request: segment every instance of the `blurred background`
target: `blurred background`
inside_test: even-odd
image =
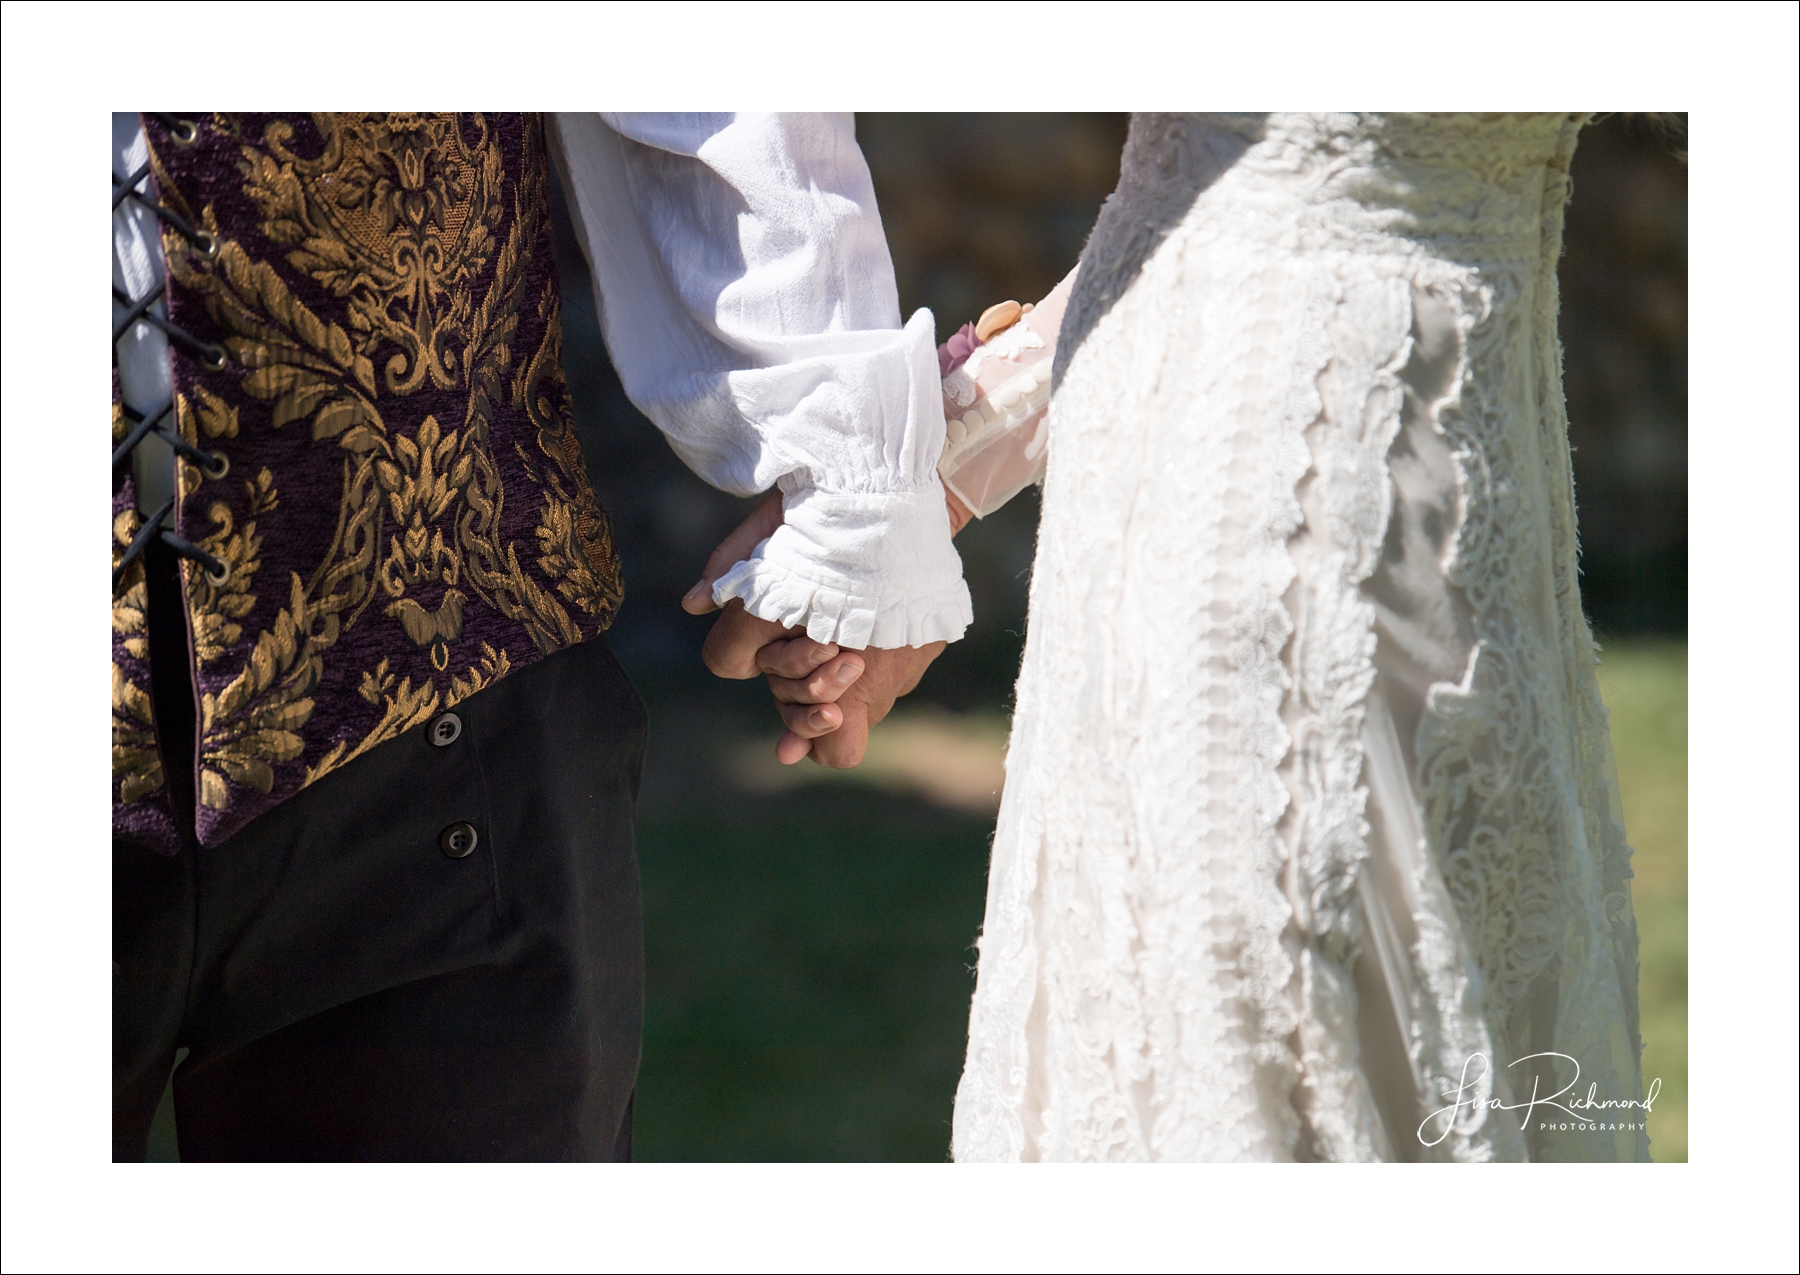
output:
[[[779,726],[761,682],[725,683],[706,674],[698,655],[710,618],[687,617],[678,606],[711,549],[753,504],[720,494],[692,475],[624,396],[603,348],[582,256],[558,208],[567,367],[588,467],[615,524],[628,593],[610,640],[650,707],[651,731],[639,823],[649,977],[644,1052],[636,1106],[635,1155],[642,1160],[945,1160],[961,1059],[1012,689],[1022,649],[1038,507],[1034,488],[958,537],[977,620],[873,736],[867,762],[852,773],[780,767],[772,757]],[[1650,1125],[1657,1160],[1686,1160],[1686,182],[1679,118],[1614,115],[1587,127],[1577,150],[1561,272],[1566,379],[1580,517],[1584,601],[1600,636],[1628,833],[1636,849],[1645,1075],[1663,1080]],[[903,313],[931,308],[941,341],[992,302],[1041,298],[1074,264],[1117,175],[1126,115],[864,115],[856,120],[894,258]],[[165,1111],[156,1145],[172,1156],[172,1121]]]
[[[612,633],[615,647],[651,707],[652,739],[639,827],[650,976],[635,1146],[639,1159],[945,1159],[966,1023],[1012,689],[1022,649],[1038,507],[1034,488],[959,537],[977,620],[874,736],[868,763],[853,773],[773,762],[777,723],[761,683],[727,684],[705,675],[698,653],[709,620],[685,616],[678,604],[710,550],[749,507],[700,483],[624,398],[603,351],[584,269],[564,227],[566,357],[590,471],[615,521],[627,575],[627,602]],[[1588,127],[1579,140],[1562,273],[1566,374],[1581,521],[1585,603],[1601,637],[1629,833],[1636,848],[1646,1075],[1664,1080],[1652,1119],[1653,1155],[1685,1160],[1686,170],[1664,125],[1617,115]],[[1118,174],[1125,115],[859,115],[857,123],[895,263],[903,314],[930,307],[941,340],[999,299],[1037,300],[1072,267]]]

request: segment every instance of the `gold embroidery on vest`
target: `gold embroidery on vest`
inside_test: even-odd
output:
[[[453,707],[464,699],[507,674],[511,669],[510,661],[504,648],[497,650],[485,641],[482,645],[483,655],[476,665],[470,668],[466,677],[453,679],[446,700],[446,707]]]
[[[332,770],[435,716],[439,709],[442,694],[428,682],[414,689],[409,678],[400,679],[396,688],[394,675],[388,671],[388,659],[384,657],[372,674],[365,671],[359,693],[366,701],[384,709],[384,714],[374,729],[352,747],[347,741],[339,741],[319,762],[308,768],[302,786],[307,786]]]
[[[229,505],[217,500],[207,508],[213,531],[196,539],[199,546],[227,564],[230,572],[224,586],[214,586],[202,570],[193,573],[188,586],[191,634],[196,661],[207,665],[224,657],[243,637],[239,621],[252,612],[258,597],[249,590],[260,564],[258,556],[262,543],[255,520],[280,505],[271,471],[265,466],[254,479],[243,482],[247,500],[247,517],[240,529]]]
[[[163,788],[164,778],[153,730],[149,694],[130,680],[115,663],[112,672],[113,778],[118,787],[118,800],[126,805]]]
[[[322,669],[321,651],[336,640],[336,616],[327,616],[324,635],[312,636],[321,608],[308,603],[297,572],[291,576],[289,605],[278,613],[273,629],[259,634],[247,664],[221,691],[201,696],[200,801],[212,809],[226,809],[231,802],[224,777],[266,793],[274,786],[273,764],[295,760],[304,751],[303,729],[315,707],[310,696]],[[213,589],[202,571],[184,561],[190,598],[198,591]]]
[[[116,661],[112,668],[112,774],[118,801],[128,805],[164,788],[164,777],[153,725],[151,698],[147,690],[133,682]],[[114,594],[112,609],[112,625],[127,653],[141,661],[148,660],[147,589],[145,570],[141,558],[127,568],[122,588]],[[113,563],[115,567],[143,522],[136,510],[127,510],[118,515],[113,524]],[[114,410],[115,443],[121,436],[122,416],[116,404]]]
[[[196,386],[198,422],[201,430],[211,439],[226,438],[235,438],[239,431],[239,410],[203,386]]]
[[[480,114],[468,117],[473,143],[455,115],[396,114],[384,116],[314,115],[324,150],[312,160],[291,152],[292,126],[271,122],[259,144],[240,137],[245,189],[263,213],[262,233],[290,249],[285,260],[344,302],[347,327],[322,320],[287,287],[276,270],[221,234],[210,205],[197,220],[221,239],[219,257],[209,268],[179,236],[164,237],[171,275],[204,295],[232,360],[248,370],[241,388],[270,407],[273,428],[308,424],[313,442],[333,445],[343,456],[343,484],[334,541],[309,582],[293,575],[289,602],[229,687],[202,700],[200,801],[213,809],[230,804],[223,777],[269,792],[275,763],[299,757],[324,654],[381,593],[389,599],[380,610],[445,673],[470,594],[521,626],[542,653],[582,640],[582,626],[521,565],[516,547],[497,536],[506,496],[489,445],[493,409],[504,400],[526,411],[550,466],[525,467],[542,494],[535,564],[565,601],[604,627],[622,598],[616,550],[585,473],[566,403],[541,392],[548,377],[560,374],[560,316],[551,286],[536,299],[545,337],[508,384],[526,288],[525,265],[548,213],[539,139],[527,138],[504,244],[494,234],[509,212],[500,148]],[[235,638],[254,595],[231,593],[241,560],[254,570],[254,509],[236,533],[229,508],[214,504],[205,548],[233,564],[224,594],[184,562],[199,659],[218,659]],[[384,715],[359,742],[339,741],[305,772],[303,785],[429,718],[446,698],[435,686],[396,682],[385,661],[363,677],[361,695]],[[383,416],[427,384],[467,392],[461,427],[447,429],[429,414],[410,432]],[[237,411],[201,389],[196,410],[178,413],[185,437],[236,435]],[[456,702],[510,671],[507,653],[483,643],[483,657],[448,685],[448,703]],[[434,610],[406,594],[427,582],[446,589]],[[493,263],[477,304],[475,285]]]
[[[513,403],[524,408],[537,431],[540,450],[555,463],[557,472],[540,476],[521,447],[518,452],[530,477],[548,492],[536,532],[539,548],[538,568],[557,582],[557,591],[589,615],[602,619],[610,616],[620,602],[620,563],[581,459],[579,443],[567,402],[542,393],[543,381],[562,366],[560,315],[555,293],[547,287],[539,303],[539,312],[546,320],[546,337],[539,350],[521,370],[513,385]]]

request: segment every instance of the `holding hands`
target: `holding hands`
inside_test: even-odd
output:
[[[765,676],[786,728],[777,744],[777,759],[790,766],[809,756],[818,764],[833,768],[853,768],[864,759],[869,729],[887,716],[897,699],[911,691],[947,644],[941,641],[915,648],[849,650],[812,641],[804,632],[752,616],[735,597],[726,605],[707,636],[702,659],[716,676],[739,680]],[[783,522],[780,492],[771,492],[710,555],[701,579],[683,599],[683,609],[696,616],[719,609],[711,599],[714,582],[770,535]],[[953,535],[971,516],[954,495],[946,493]]]
[[[953,537],[978,513],[989,513],[1043,474],[1051,364],[1058,330],[1075,277],[1074,271],[1036,307],[1007,302],[992,308],[938,349],[947,425],[945,454],[939,465]],[[733,597],[707,636],[702,658],[714,675],[737,680],[765,676],[786,728],[777,744],[777,759],[789,766],[808,756],[828,768],[851,768],[863,761],[870,728],[888,715],[897,699],[913,690],[947,643],[940,641],[917,647],[850,649],[811,640],[803,631],[753,616]],[[774,491],[711,553],[700,581],[683,597],[682,608],[695,616],[719,609],[713,600],[713,584],[783,525],[782,493]]]

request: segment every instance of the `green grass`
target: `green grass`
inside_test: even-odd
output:
[[[647,938],[647,1018],[634,1139],[637,1158],[648,1160],[944,1160],[948,1155],[952,1098],[963,1060],[976,936],[984,899],[990,820],[945,812],[906,797],[876,790],[809,789],[801,799],[748,798],[731,810],[650,812],[640,823]]]
[[[950,814],[899,794],[833,779],[788,794],[737,798],[701,809],[668,800],[652,803],[640,822],[650,974],[637,1147],[641,1159],[942,1159],[964,1044],[974,938],[980,921],[991,818]],[[1610,643],[1599,680],[1610,712],[1627,832],[1636,850],[1634,896],[1641,938],[1641,991],[1644,1075],[1663,1081],[1649,1124],[1655,1159],[1686,1160],[1686,647],[1680,640]]]
[[[1687,1161],[1687,657],[1685,641],[1634,640],[1610,643],[1602,656],[1600,686],[1609,710],[1628,839],[1635,849],[1633,895],[1640,936],[1640,1000],[1645,1084],[1658,1077],[1663,1084],[1649,1119],[1652,1157],[1660,1162]]]
[[[783,793],[745,791],[729,779],[746,739],[772,737],[759,685],[725,687],[699,704],[652,699],[652,738],[639,824],[648,966],[646,1030],[636,1109],[635,1150],[639,1160],[943,1160],[948,1153],[951,1107],[963,1057],[976,937],[983,909],[991,815],[958,813],[881,786],[826,782]],[[1654,1158],[1686,1160],[1686,647],[1682,642],[1633,641],[1608,645],[1600,680],[1610,713],[1628,835],[1636,849],[1634,897],[1640,931],[1644,1075],[1663,1080],[1649,1123]],[[172,1110],[160,1112],[151,1158],[174,1159]]]

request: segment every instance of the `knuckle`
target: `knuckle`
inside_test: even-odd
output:
[[[718,677],[729,680],[745,680],[756,676],[756,670],[752,667],[746,667],[741,658],[736,658],[730,651],[716,653],[704,658],[708,668]]]

